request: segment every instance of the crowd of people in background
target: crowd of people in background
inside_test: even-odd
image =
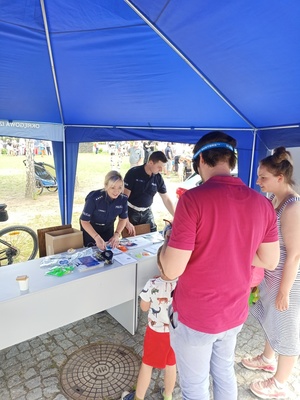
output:
[[[27,154],[26,153],[25,139],[21,138],[20,138],[18,142],[15,138],[10,138],[6,140],[1,138],[0,139],[0,154],[5,154],[13,156],[23,155]]]
[[[17,139],[15,138],[8,138],[4,139],[0,138],[0,155],[5,154],[11,156],[26,156],[26,139],[22,138]],[[52,145],[51,141],[39,140],[34,140],[34,155],[41,155],[42,157],[46,155],[52,155]]]
[[[111,141],[103,143],[95,142],[91,145],[94,153],[99,154],[103,151],[109,153],[110,157],[110,169],[120,171],[123,161],[127,158],[131,167],[145,164],[148,160],[150,155],[153,151],[162,151],[166,156],[168,160],[164,168],[163,173],[166,177],[171,176],[172,173],[178,176],[181,181],[185,180],[192,172],[191,162],[193,145],[179,143],[150,141]],[[26,139],[22,138],[0,138],[0,154],[6,154],[12,156],[26,156]],[[51,141],[41,140],[34,140],[34,155],[38,155],[43,157],[48,155],[52,155],[52,145]]]
[[[167,162],[162,172],[166,177],[170,177],[173,174],[178,176],[180,181],[185,180],[188,176],[192,174],[192,159],[193,145],[180,143],[164,142],[150,141],[122,141],[118,142],[112,141],[102,144],[96,141],[93,146],[93,150],[97,155],[103,151],[110,153],[110,164],[111,170],[115,170],[120,171],[124,159],[128,160],[130,164],[130,167],[146,164],[151,153],[155,151],[161,151],[167,156]]]

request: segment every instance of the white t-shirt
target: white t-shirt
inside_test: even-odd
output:
[[[168,309],[172,302],[171,292],[175,289],[177,283],[177,279],[170,281],[164,280],[160,277],[156,277],[149,280],[140,294],[141,299],[147,302],[150,302],[150,308],[148,312],[148,323],[149,327],[157,332],[169,332],[169,324]]]

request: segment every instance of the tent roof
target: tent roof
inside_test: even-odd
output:
[[[279,145],[291,147],[300,146],[300,81],[299,77],[300,53],[300,3],[296,1],[275,2],[271,0],[236,1],[170,0],[87,0],[83,1],[65,0],[0,0],[0,36],[1,50],[0,73],[0,135],[49,139],[53,141],[62,217],[62,221],[69,223],[71,218],[78,146],[79,142],[94,141],[146,139],[194,143],[205,132],[216,129],[226,130],[237,138],[239,155],[239,176],[251,186],[256,162],[269,149]]]
[[[175,0],[126,0],[135,10],[122,0],[111,0],[75,2],[71,0],[12,0],[8,2],[1,0],[0,36],[2,53],[0,65],[0,120],[27,121],[61,124],[74,129],[67,131],[67,140],[78,141],[83,140],[81,128],[93,128],[88,134],[89,140],[102,140],[109,132],[109,140],[141,139],[156,136],[166,141],[172,135],[172,141],[196,141],[200,135],[176,129],[181,128],[254,130],[269,127],[285,127],[279,130],[261,134],[268,147],[279,138],[291,125],[297,127],[289,130],[290,145],[299,145],[300,82],[298,68],[300,57],[300,24],[300,6],[299,2],[247,1],[208,2],[193,0],[186,2]],[[166,130],[154,130],[157,128],[170,128]],[[162,40],[157,33],[161,34],[166,41]]]
[[[300,89],[299,68],[300,55],[299,51],[300,29],[299,22],[300,4],[294,1],[284,2],[262,1],[257,0],[250,2],[244,0],[240,1],[212,2],[193,0],[183,3],[178,0],[149,2],[144,0],[127,0],[139,12],[191,63],[199,74],[207,79],[214,88],[221,94],[256,128],[282,125],[299,124]]]

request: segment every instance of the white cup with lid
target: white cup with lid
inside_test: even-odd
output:
[[[17,276],[16,280],[19,284],[20,291],[27,291],[29,287],[29,277],[26,275],[19,275],[21,276]]]

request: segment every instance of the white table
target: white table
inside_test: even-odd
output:
[[[108,310],[131,334],[135,334],[136,326],[135,314],[136,310],[136,263],[122,265],[115,263],[111,266],[106,266],[100,269],[84,272],[75,271],[62,277],[45,276],[45,269],[40,268],[41,259],[37,259],[26,262],[0,268],[0,349],[16,344],[104,310]],[[27,274],[29,278],[29,292],[25,294],[21,293],[15,276]]]
[[[158,274],[156,263],[156,253],[143,259],[137,259],[129,264],[122,265],[116,261],[112,265],[99,268],[90,271],[80,272],[75,269],[72,273],[61,277],[44,275],[47,269],[40,267],[42,259],[37,259],[0,268],[0,350],[21,342],[102,311],[106,310],[123,326],[133,335],[137,329],[138,317],[138,296],[148,279]],[[20,292],[18,283],[15,278],[19,275],[29,275],[29,292],[25,293]],[[141,245],[140,249],[151,245],[151,240],[146,244]]]

